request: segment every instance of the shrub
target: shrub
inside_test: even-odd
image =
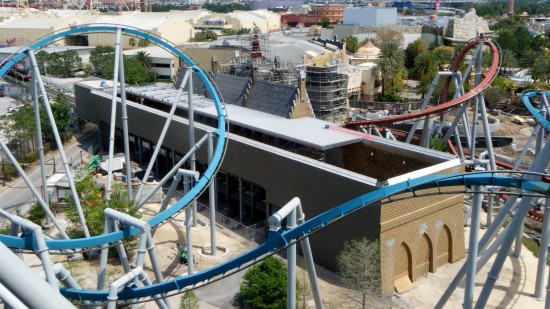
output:
[[[286,268],[284,262],[274,257],[269,257],[260,263],[253,266],[246,272],[243,278],[243,282],[240,287],[242,298],[244,303],[254,308],[277,309],[286,307]]]

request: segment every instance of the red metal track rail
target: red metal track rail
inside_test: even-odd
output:
[[[350,128],[361,126],[378,125],[401,122],[408,120],[422,118],[426,116],[440,114],[446,111],[446,110],[455,108],[464,102],[473,98],[485,89],[492,81],[498,72],[500,64],[500,54],[498,45],[495,42],[488,38],[480,37],[469,41],[459,52],[452,65],[451,70],[456,71],[468,51],[475,48],[480,43],[482,43],[489,47],[490,52],[492,56],[491,64],[487,73],[485,72],[484,77],[478,85],[463,95],[448,102],[435,106],[429,107],[423,110],[417,112],[401,115],[390,116],[377,119],[361,121],[347,122],[345,123],[345,127]],[[446,85],[448,86],[450,79],[448,79]]]

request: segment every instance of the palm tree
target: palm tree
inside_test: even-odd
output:
[[[153,64],[150,56],[147,52],[143,51],[140,51],[136,53],[134,57],[136,59],[139,64],[148,69],[152,67]]]
[[[501,65],[504,69],[504,73],[507,74],[509,73],[510,69],[511,68],[515,67],[517,64],[517,60],[514,54],[511,50],[505,49],[501,51]]]
[[[400,47],[399,43],[391,41],[383,43],[380,47],[381,55],[372,73],[377,77],[382,77],[382,94],[386,91],[388,85],[392,90],[394,86],[395,79],[401,70],[404,65],[405,53]]]

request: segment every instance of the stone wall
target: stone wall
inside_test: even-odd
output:
[[[382,203],[381,212],[380,246],[381,258],[382,292],[386,294],[394,291],[394,281],[400,277],[407,276],[413,282],[419,277],[428,272],[435,273],[440,266],[449,263],[453,263],[463,258],[465,254],[463,226],[463,194],[456,194],[442,195],[437,193],[437,189],[423,191],[422,193],[432,192],[437,194],[419,198],[407,193],[394,198],[404,198],[398,201]],[[454,188],[445,188],[441,190],[450,191]]]

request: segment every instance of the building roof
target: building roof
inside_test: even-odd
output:
[[[61,24],[63,25],[67,24],[67,20],[63,18],[53,17],[48,18],[44,17],[13,17],[3,21],[0,26],[5,29],[49,29],[57,26]]]
[[[351,134],[334,130],[326,130],[333,124],[329,122],[307,117],[295,119],[291,119],[231,104],[225,106],[231,124],[236,125],[294,142],[319,150],[323,150],[338,147],[343,145],[352,144],[360,141],[361,137]],[[175,100],[178,91],[174,89],[170,85],[166,84],[164,85],[156,85],[141,87],[127,87],[126,90],[130,93],[148,98],[153,99],[157,102],[171,105]],[[194,95],[194,112],[215,118],[217,114],[215,107],[212,101],[199,95]],[[181,96],[179,104],[180,108],[187,109],[187,94],[185,93]]]
[[[369,40],[369,41],[357,50],[355,54],[357,55],[372,56],[377,56],[381,54],[381,50],[377,47]]]
[[[175,57],[172,53],[163,48],[159,46],[147,46],[149,47],[130,49],[122,51],[124,55],[132,56],[137,54],[137,53],[142,51],[147,53],[149,57],[171,59]]]
[[[297,89],[295,86],[261,81],[257,81],[253,84],[248,102],[245,107],[278,116],[288,118],[290,118],[297,93]]]

